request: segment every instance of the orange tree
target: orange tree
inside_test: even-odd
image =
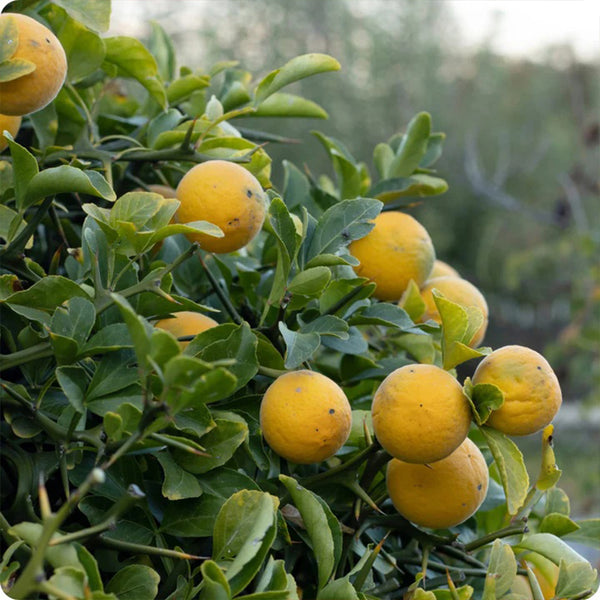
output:
[[[460,599],[587,598],[597,586],[596,571],[568,542],[597,543],[598,520],[573,521],[554,459],[550,421],[561,402],[559,395],[541,423],[542,464],[538,476],[529,479],[517,442],[485,423],[493,412],[522,384],[524,375],[506,370],[491,382],[458,381],[456,366],[491,353],[487,347],[470,347],[488,317],[479,307],[454,302],[433,286],[436,320],[423,318],[427,307],[420,291],[435,259],[427,233],[418,226],[419,243],[392,229],[391,247],[366,244],[376,269],[362,273],[351,243],[376,235],[378,214],[409,210],[416,200],[443,193],[448,186],[432,167],[441,154],[444,136],[431,130],[431,116],[420,112],[401,133],[374,148],[375,178],[337,140],[316,132],[333,167],[334,180],[286,162],[281,190],[270,182],[271,161],[264,145],[290,141],[239,122],[239,117],[327,117],[320,105],[282,90],[297,80],[340,68],[335,58],[319,54],[299,56],[259,79],[229,61],[202,68],[177,67],[172,42],[156,23],[147,46],[130,37],[108,37],[110,0],[21,0],[8,5],[0,20],[0,114],[4,89],[11,89],[11,113],[23,113],[21,129],[2,133],[7,147],[0,157],[1,477],[2,589],[13,598],[141,599]],[[65,52],[67,70],[57,74],[39,110],[32,111],[26,88],[32,74],[52,75],[36,51],[18,54],[19,30],[11,13],[23,13],[53,31]],[[389,297],[377,297],[378,276],[397,284],[416,263],[420,269]],[[541,558],[553,566],[551,592],[544,591],[533,567]],[[535,358],[525,382],[536,389],[552,371],[536,372]],[[373,420],[370,408],[375,397],[382,398]]]

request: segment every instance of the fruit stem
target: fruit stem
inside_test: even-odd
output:
[[[527,533],[528,528],[525,522],[518,525],[512,525],[507,527],[483,536],[465,545],[464,548],[468,552],[481,547],[489,543],[493,543],[497,539]]]
[[[205,560],[211,557],[209,557],[194,555],[166,548],[162,548],[153,546],[148,546],[100,536],[100,540],[103,545],[121,550],[138,554],[146,554],[163,556],[187,560]]]

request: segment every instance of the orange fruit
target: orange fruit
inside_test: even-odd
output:
[[[183,311],[175,313],[173,317],[160,320],[154,326],[172,333],[176,338],[198,334],[210,328],[219,325],[216,321],[209,317],[203,314],[191,311]],[[181,348],[185,348],[189,343],[189,341],[180,341]]]

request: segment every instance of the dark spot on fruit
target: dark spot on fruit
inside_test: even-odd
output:
[[[50,39],[46,38],[45,37],[45,41],[49,44],[51,43]]]
[[[335,413],[335,409],[331,408],[330,410],[329,408],[329,414],[333,414]]]
[[[418,405],[421,407],[423,407],[423,404],[421,403]]]
[[[302,388],[301,387],[297,387],[295,391],[298,393],[302,391]]]
[[[409,372],[414,373],[415,372],[414,369],[411,368],[409,371]]]
[[[251,190],[249,189],[247,189],[246,192],[248,198],[251,198],[253,194]]]
[[[542,367],[538,365],[537,368],[538,370],[542,370]]]
[[[478,484],[477,489],[477,490],[481,490],[482,488],[482,484]]]
[[[317,428],[314,430],[317,432],[320,430]]]
[[[466,502],[465,504],[463,501],[462,506],[466,506]]]

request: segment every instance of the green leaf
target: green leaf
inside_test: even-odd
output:
[[[57,307],[54,312],[51,322],[50,329],[53,333],[74,339],[79,344],[83,344],[87,339],[94,325],[96,314],[93,303],[89,300],[82,297],[74,297],[67,301],[65,308],[63,305]]]
[[[58,382],[69,402],[78,413],[84,413],[84,407],[83,405],[85,393],[89,383],[87,374],[83,368],[78,366],[63,366],[56,369],[56,376]]]
[[[53,311],[58,306],[75,297],[89,298],[86,292],[78,285],[74,282],[62,276],[48,276],[38,281],[26,290],[15,292],[0,302],[4,302],[11,306],[17,307],[21,306],[33,308],[44,311]]]
[[[176,74],[176,52],[172,40],[159,23],[155,21],[150,21],[151,31],[150,38],[148,43],[149,49],[157,62],[158,69],[161,77],[164,81],[172,81]]]
[[[198,499],[183,500],[176,502],[169,502],[166,507],[162,522],[160,531],[167,534],[187,538],[211,537],[217,514],[224,502],[224,499],[205,493]]]
[[[292,369],[296,368],[306,361],[310,359],[321,343],[321,339],[318,333],[302,333],[290,330],[282,320],[278,326],[286,345],[285,362],[285,369]]]
[[[373,154],[373,161],[381,179],[386,179],[389,175],[389,169],[394,157],[394,153],[391,147],[387,144],[383,143],[378,143],[375,147]]]
[[[413,173],[425,155],[427,148],[428,141],[431,131],[431,116],[425,112],[420,112],[410,122],[400,145],[389,167],[388,171],[391,177],[407,177]]]
[[[598,575],[589,562],[580,562],[568,564],[567,562],[561,560],[558,578],[554,594],[555,598],[571,598],[588,591],[592,591],[596,589],[598,581]]]
[[[305,258],[307,262],[321,254],[334,254],[352,241],[362,238],[372,230],[374,225],[372,221],[380,212],[382,205],[379,201],[368,198],[356,198],[342,201],[328,209],[319,220],[313,235]]]
[[[340,318],[332,315],[323,315],[301,326],[301,333],[317,333],[322,336],[332,336],[344,340],[349,340],[349,328],[347,322]]]
[[[160,577],[156,571],[146,565],[135,564],[122,567],[112,579],[107,583],[106,590],[109,593],[113,593],[121,600],[153,600],[158,595],[158,585],[160,581]]]
[[[172,105],[176,105],[188,98],[195,92],[204,89],[210,85],[210,78],[205,76],[201,76],[193,74],[189,74],[172,81],[166,90],[168,102]]]
[[[571,564],[581,562],[587,562],[584,557],[579,554],[564,541],[557,537],[549,533],[536,533],[525,535],[514,549],[517,552],[528,550],[542,555],[557,565],[563,561],[567,564]]]
[[[36,160],[32,154],[25,148],[13,140],[12,137],[6,137],[12,160],[12,167],[17,209],[21,210],[26,207],[25,200],[29,185],[34,176],[40,171]]]
[[[36,64],[31,61],[21,58],[12,58],[0,62],[0,82],[5,82],[12,81],[29,74],[36,70]]]
[[[600,548],[600,518],[592,518],[575,521],[579,528],[578,530],[567,535],[567,540],[577,542],[595,548]]]
[[[558,513],[566,516],[570,516],[570,501],[565,491],[558,487],[552,487],[546,491],[545,514]]]
[[[299,206],[305,206],[309,210],[312,199],[310,193],[310,185],[307,177],[291,162],[284,160],[283,163],[284,173],[283,198],[287,207],[291,210]],[[313,213],[317,211],[309,211]]]
[[[16,22],[13,18],[3,18],[0,22],[0,64],[11,58],[17,50],[18,42],[18,30]]]
[[[19,235],[27,226],[27,222],[19,214],[3,204],[0,204],[0,237],[5,240],[7,245]],[[25,245],[25,249],[32,249],[34,238],[32,235]]]
[[[194,456],[184,451],[173,449],[172,454],[179,465],[190,473],[201,474],[226,464],[231,458],[239,446],[248,438],[249,430],[246,421],[238,415],[233,413],[215,413],[214,418],[216,426],[200,439],[202,444],[209,456]]]
[[[523,459],[523,455],[515,443],[504,434],[489,427],[481,426],[480,429],[493,456],[501,478],[501,482],[507,499],[507,510],[510,515],[515,515],[521,507],[527,495],[529,484],[529,477]]]
[[[427,197],[442,194],[448,190],[448,185],[446,181],[438,177],[425,174],[418,174],[404,178],[402,177],[385,179],[379,182],[368,191],[369,196],[376,198],[386,204],[397,201],[401,199],[407,199],[402,205],[408,205],[413,203],[413,198]]]
[[[335,534],[330,527],[330,522],[324,508],[324,503],[320,502],[315,494],[301,486],[295,479],[280,474],[279,479],[287,489],[296,507],[299,511],[311,541],[313,553],[318,567],[318,575],[319,589],[324,588],[335,568],[336,564]]]
[[[164,474],[164,478],[162,486],[162,495],[172,501],[199,497],[203,492],[202,487],[197,479],[191,474],[182,469],[172,457],[168,451],[162,451],[155,455],[163,470]]]
[[[157,63],[152,55],[144,45],[138,40],[130,37],[117,36],[105,38],[106,50],[105,62],[117,66],[119,75],[135,79],[146,88],[150,95],[164,111],[167,107],[167,99],[165,90],[160,80]]]
[[[106,32],[110,26],[111,0],[96,0],[91,4],[86,0],[53,0],[53,2],[66,10],[72,18],[94,31],[101,32]]]
[[[389,303],[380,302],[368,306],[354,313],[348,322],[352,325],[378,325],[412,332],[416,334],[422,334],[421,330],[417,329],[414,323],[405,310],[394,304]]]
[[[176,109],[172,108],[164,112],[160,113],[149,122],[146,136],[148,144],[151,148],[161,133],[171,130],[179,124],[184,117],[182,113]],[[164,223],[165,226],[168,223]]]
[[[70,17],[65,9],[57,8],[56,3],[46,11],[45,16],[50,23],[66,54],[68,67],[67,80],[73,82],[79,82],[100,68],[105,56],[105,46],[102,39],[79,20]]]
[[[423,315],[426,309],[426,305],[420,292],[419,285],[411,278],[407,287],[400,300],[399,304],[407,313],[414,322],[418,321]]]
[[[437,132],[439,133],[432,133],[429,137],[427,144],[427,150],[419,165],[420,167],[427,168],[432,166],[440,157],[442,153],[443,146],[446,136],[446,134]]]
[[[85,574],[80,568],[70,566],[62,567],[56,568],[48,581],[55,588],[70,597],[77,598],[84,598]],[[51,600],[58,598],[52,594],[48,594]]]
[[[317,596],[317,600],[339,600],[342,598],[345,600],[360,600],[356,590],[349,580],[349,575],[340,579],[333,580],[320,590]]]
[[[322,266],[307,269],[298,273],[291,281],[287,287],[289,293],[313,297],[319,295],[329,282],[331,278],[331,272],[329,268]]]
[[[559,513],[551,513],[545,515],[539,526],[539,533],[550,533],[558,537],[562,537],[580,529],[580,526],[572,520],[569,517]]]
[[[87,579],[87,583],[91,591],[103,591],[103,584],[97,561],[88,549],[81,544],[75,543],[78,558],[84,569]]]
[[[303,97],[287,93],[275,93],[261,103],[251,115],[255,117],[287,117],[327,119],[328,115],[326,111],[316,103]]]
[[[327,336],[323,337],[322,340],[323,345],[344,354],[351,354],[355,355],[367,353],[368,349],[368,344],[360,330],[356,327],[350,327],[348,330],[348,339],[341,339],[337,337]]]
[[[250,582],[258,572],[276,536],[278,498],[264,492],[249,490],[241,490],[230,497],[220,510],[215,522],[213,538],[213,557],[220,561],[225,561],[227,565],[226,576],[234,596],[242,591]]]
[[[216,562],[208,560],[201,565],[200,569],[203,577],[202,582],[203,586],[198,600],[229,600],[232,598],[229,583],[224,573]]]
[[[306,77],[319,73],[341,69],[338,61],[327,55],[315,53],[311,53],[295,57],[280,68],[268,74],[258,85],[255,92],[255,106],[259,106],[265,99],[283,87]]]
[[[86,171],[67,165],[62,165],[58,167],[48,168],[34,175],[30,181],[22,203],[23,208],[29,207],[45,197],[62,193],[77,193],[90,195],[112,201],[116,198],[115,193],[101,174],[95,171]]]
[[[505,593],[509,591],[515,579],[517,572],[517,564],[515,555],[510,545],[503,542],[498,538],[493,543],[486,576],[483,597],[484,600],[495,600],[502,597]]]
[[[255,589],[256,593],[275,591],[281,591],[287,594],[282,597],[282,600],[298,600],[296,584],[293,577],[286,572],[285,563],[283,560],[275,560],[271,555],[258,580]],[[244,596],[249,600],[253,596]]]
[[[483,425],[489,417],[492,411],[500,408],[504,402],[504,394],[495,384],[473,384],[470,378],[466,378],[463,385],[463,392],[469,401],[475,422],[479,425]]]
[[[132,347],[132,343],[127,326],[123,323],[114,323],[104,327],[90,338],[88,342],[82,347],[80,352],[81,356],[90,356],[95,354],[99,354]]]

